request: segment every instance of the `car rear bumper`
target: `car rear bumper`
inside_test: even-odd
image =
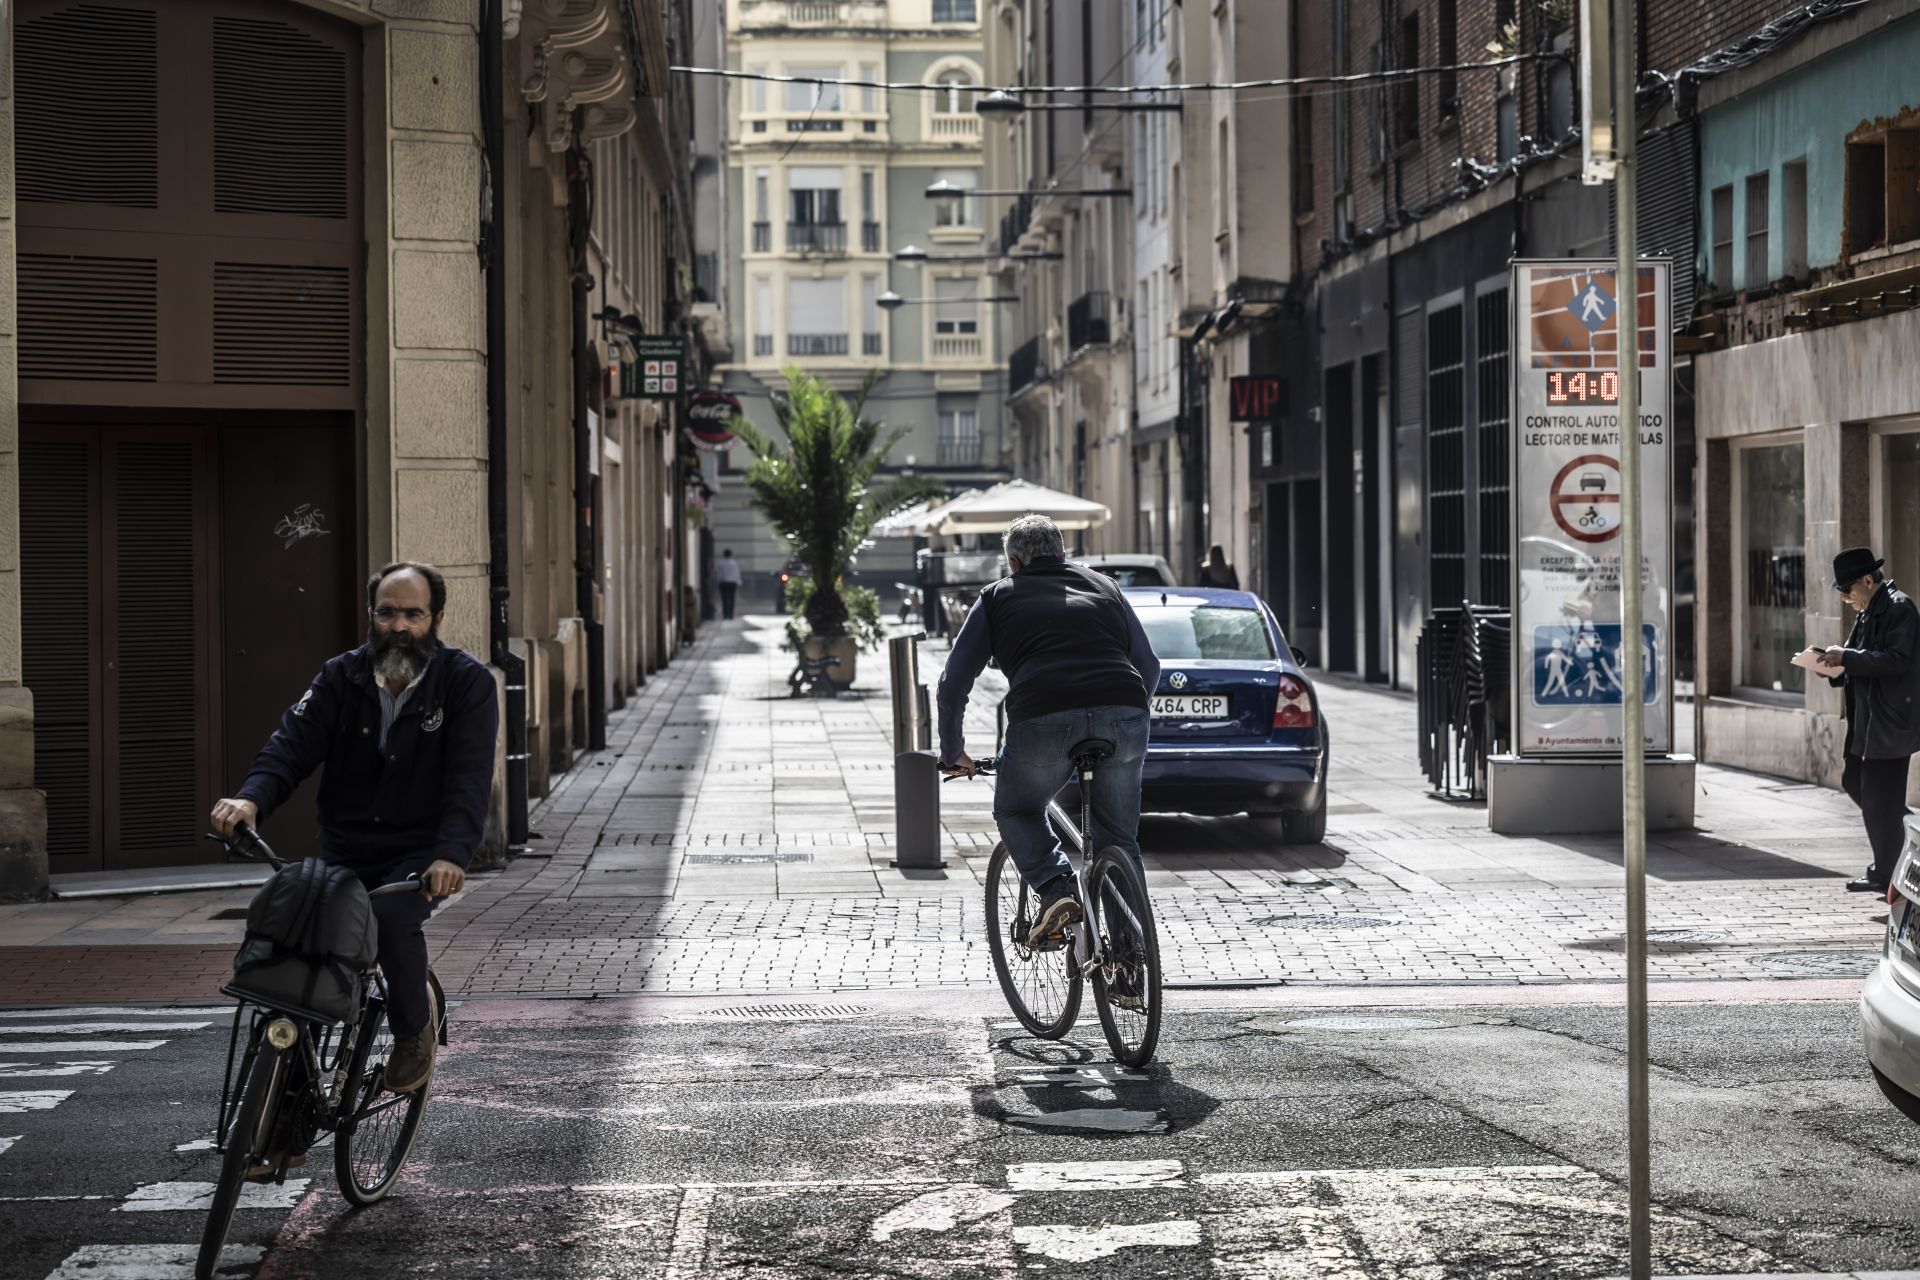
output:
[[[1151,747],[1142,772],[1142,811],[1226,814],[1243,812],[1308,811],[1318,808],[1324,795],[1325,757],[1320,748],[1247,746],[1184,749]]]
[[[1894,961],[1883,959],[1866,981],[1860,1004],[1864,1040],[1868,1058],[1873,1066],[1909,1093],[1920,1095],[1920,1000],[1901,983],[1892,971]]]

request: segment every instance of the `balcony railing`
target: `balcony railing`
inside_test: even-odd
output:
[[[977,0],[933,0],[933,9],[932,20],[936,23],[974,22],[978,20]]]
[[[1036,336],[1015,349],[1009,359],[1009,388],[1011,394],[1016,394],[1040,381],[1045,375],[1042,339]]]
[[[875,253],[882,251],[882,231],[881,224],[875,221],[867,221],[862,223],[862,248],[864,252]]]
[[[978,435],[966,436],[944,437],[939,440],[937,449],[938,465],[950,467],[957,466],[979,466],[982,456],[982,442]]]
[[[837,118],[813,116],[788,118],[785,122],[786,131],[793,133],[833,133],[844,132],[846,122]]]
[[[983,350],[982,337],[977,334],[960,334],[956,335],[934,335],[931,355],[937,360],[979,359]]]
[[[814,252],[845,253],[847,243],[847,228],[845,223],[788,223],[786,244],[789,252]]]
[[[1032,195],[1022,195],[1016,199],[1002,219],[1000,251],[1004,254],[1012,251],[1015,245],[1025,233],[1031,223],[1034,203]]]
[[[848,334],[789,334],[787,344],[789,356],[845,356],[848,352]]]
[[[1111,340],[1108,294],[1104,291],[1089,291],[1074,301],[1068,309],[1068,350],[1075,353],[1089,346],[1108,344]]]
[[[863,333],[863,354],[869,356],[879,356],[883,354],[883,336],[880,332]]]
[[[774,354],[775,342],[773,335],[769,334],[757,334],[754,338],[754,355],[758,357],[769,357]]]
[[[935,140],[954,140],[977,141],[981,134],[981,117],[971,111],[960,113],[936,112],[931,117],[930,137]]]
[[[771,248],[771,223],[764,221],[759,221],[752,224],[752,252],[769,252]]]

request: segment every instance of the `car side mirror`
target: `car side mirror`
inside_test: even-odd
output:
[[[1299,665],[1303,666],[1307,665],[1308,659],[1307,654],[1299,648],[1294,646],[1290,646],[1290,652],[1295,662]]]

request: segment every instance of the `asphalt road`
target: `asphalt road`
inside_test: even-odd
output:
[[[399,1193],[375,1209],[350,1213],[332,1183],[330,1152],[316,1151],[308,1185],[266,1190],[236,1217],[233,1276],[666,1277],[1228,1276],[1233,1277],[1601,1277],[1624,1272],[1624,1023],[1618,1008],[1527,1003],[1385,1009],[1288,1008],[1283,994],[1204,1012],[1207,996],[1181,996],[1154,1069],[1141,1076],[1115,1070],[1093,1023],[1058,1045],[1026,1038],[987,992],[846,999],[841,1016],[746,1016],[719,1000],[477,1001],[459,1007],[423,1135]],[[1654,1009],[1657,1270],[1674,1273],[1900,1268],[1920,1259],[1920,1136],[1880,1098],[1864,1068],[1853,1005],[1833,1002],[1674,1004]],[[216,1174],[209,1135],[227,1033],[216,1012],[151,1009],[0,1013],[0,1277],[181,1276],[203,1221],[194,1201]]]

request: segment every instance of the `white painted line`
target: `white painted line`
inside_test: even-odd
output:
[[[980,1221],[1009,1208],[1015,1203],[1015,1197],[969,1183],[961,1183],[917,1196],[880,1216],[872,1225],[871,1238],[878,1242],[889,1241],[897,1232],[912,1231],[947,1232],[960,1225]]]
[[[114,1033],[118,1034],[131,1033],[139,1034],[160,1031],[189,1031],[202,1029],[213,1024],[205,1021],[190,1022],[158,1023],[102,1022],[84,1022],[53,1025],[17,1026],[0,1027],[0,1035],[72,1035]]]
[[[1150,1160],[1146,1161],[1104,1161],[1012,1164],[1006,1168],[1007,1189],[1020,1192],[1147,1189],[1184,1186],[1184,1166],[1180,1160]]]
[[[0,1078],[31,1078],[88,1075],[103,1075],[110,1071],[116,1064],[110,1061],[66,1060],[52,1064],[44,1064],[29,1062],[0,1062]]]
[[[216,1149],[216,1141],[212,1138],[202,1138],[179,1144],[173,1149],[178,1153],[182,1153],[212,1150]]]
[[[187,1244],[86,1245],[67,1257],[47,1280],[192,1280],[199,1246]],[[229,1245],[222,1250],[214,1275],[221,1278],[249,1276],[266,1255],[264,1247]]]
[[[194,1017],[232,1016],[234,1006],[185,1008],[157,1006],[150,1007],[132,1006],[68,1006],[0,1010],[0,1019],[11,1020],[15,1019],[127,1017],[136,1016]]]
[[[67,1194],[57,1195],[0,1196],[0,1203],[72,1202],[102,1200],[112,1199],[111,1196],[96,1194]]]
[[[0,1136],[0,1153],[3,1153],[19,1140],[22,1135],[16,1135],[12,1136]]]
[[[1219,1172],[1197,1175],[1195,1181],[1201,1185],[1229,1185],[1261,1186],[1284,1185],[1317,1180],[1358,1180],[1369,1183],[1395,1181],[1404,1183],[1435,1182],[1449,1183],[1522,1180],[1557,1181],[1598,1177],[1581,1167],[1560,1165],[1536,1165],[1532,1166],[1493,1166],[1367,1169],[1357,1168],[1309,1170]]]
[[[0,1091],[0,1114],[8,1114],[52,1110],[73,1094],[74,1090],[35,1090],[31,1091]]]
[[[216,1187],[213,1182],[161,1182],[137,1187],[115,1210],[123,1212],[206,1211],[210,1206]],[[243,1186],[237,1207],[241,1209],[290,1209],[296,1206],[309,1184],[310,1179],[291,1179],[283,1184],[251,1184]]]
[[[665,1280],[691,1280],[704,1272],[708,1241],[708,1223],[715,1192],[711,1188],[689,1187],[683,1193],[676,1217],[665,1273]]]
[[[73,1040],[22,1042],[9,1043],[4,1046],[7,1052],[19,1054],[43,1054],[117,1052],[144,1051],[158,1048],[169,1042],[163,1039],[154,1040],[98,1041]]]
[[[1165,1221],[1136,1224],[1092,1227],[1065,1225],[1015,1227],[1013,1241],[1031,1256],[1042,1256],[1066,1262],[1085,1262],[1111,1256],[1123,1249],[1142,1247],[1192,1247],[1201,1244],[1200,1222],[1189,1219],[1170,1219]]]

